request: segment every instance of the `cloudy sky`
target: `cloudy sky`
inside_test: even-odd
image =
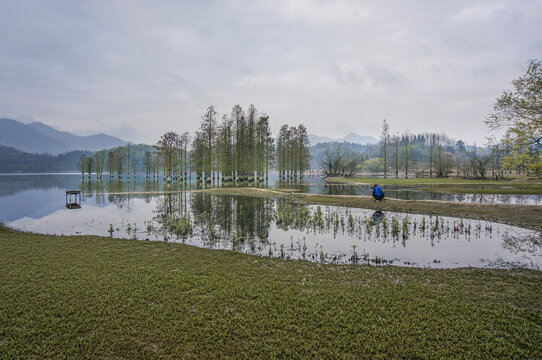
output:
[[[60,129],[86,134],[104,131],[131,141],[152,143],[166,130],[192,131],[198,127],[201,114],[212,103],[222,115],[237,103],[245,107],[252,103],[269,115],[274,131],[283,123],[304,123],[312,134],[340,137],[351,131],[378,137],[382,120],[388,118],[392,132],[438,131],[471,142],[481,143],[488,132],[482,120],[491,112],[494,101],[516,76],[522,73],[528,60],[542,57],[542,0],[504,1],[337,1],[315,0],[265,1],[52,1],[0,0],[0,117],[40,121]]]

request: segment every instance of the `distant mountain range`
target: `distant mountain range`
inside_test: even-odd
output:
[[[31,153],[41,153],[58,154],[76,150],[84,150],[93,151],[111,148],[127,144],[127,142],[116,137],[103,134],[92,135],[88,136],[77,136],[65,131],[60,131],[42,123],[36,122],[25,124],[15,120],[4,118],[0,118],[0,146],[11,147],[23,151]]]
[[[366,144],[371,144],[378,143],[379,140],[371,136],[362,136],[353,132],[351,132],[342,138],[332,138],[325,136],[320,136],[312,134],[308,135],[312,147],[313,146],[320,143],[335,142],[346,142],[365,145]]]

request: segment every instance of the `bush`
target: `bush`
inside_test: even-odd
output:
[[[372,158],[364,162],[362,168],[366,171],[376,172],[384,170],[383,159],[379,157],[375,157],[377,158]]]

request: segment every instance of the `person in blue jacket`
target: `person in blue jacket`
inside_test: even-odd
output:
[[[377,202],[383,199],[385,195],[381,187],[376,184],[372,187],[372,196],[374,197],[376,202]]]

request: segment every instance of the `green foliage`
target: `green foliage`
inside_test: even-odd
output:
[[[173,233],[182,238],[185,238],[193,234],[193,226],[191,218],[186,216],[181,217],[171,217],[167,225],[169,232]]]
[[[361,164],[364,156],[347,147],[343,147],[342,144],[338,144],[334,143],[329,145],[325,150],[321,158],[321,168],[326,176],[351,176],[361,169]]]
[[[542,157],[539,157],[539,158],[532,161],[530,165],[530,168],[532,172],[536,174],[540,177],[542,177]]]
[[[365,158],[373,153],[371,151],[374,145],[363,145],[354,143],[342,142],[343,143],[335,142],[325,142],[323,143],[319,143],[310,147],[309,151],[311,156],[310,169],[319,169],[321,166],[321,160],[325,155],[325,151],[330,147],[334,148],[340,145],[342,149],[347,148],[358,154],[363,154]]]
[[[486,123],[491,129],[506,128],[506,133],[503,140],[507,154],[502,158],[503,169],[516,169],[520,167],[525,167],[538,176],[542,177],[542,121],[542,63],[538,60],[531,60],[525,73],[512,81],[514,91],[504,91],[500,98],[498,98],[494,106],[494,113],[487,118]]]
[[[383,170],[384,166],[384,162],[382,158],[380,157],[376,157],[367,160],[363,163],[362,168],[363,170],[373,172],[378,172]]]

